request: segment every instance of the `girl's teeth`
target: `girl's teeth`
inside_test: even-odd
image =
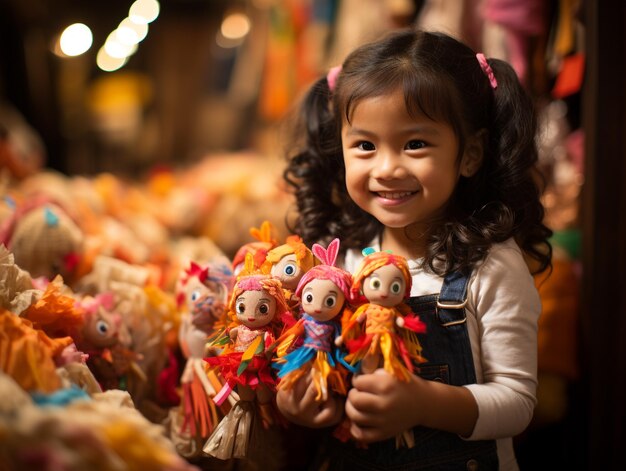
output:
[[[389,199],[400,199],[407,196],[411,195],[411,192],[379,192],[379,194],[382,198]]]

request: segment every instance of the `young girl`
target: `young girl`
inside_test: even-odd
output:
[[[310,244],[339,237],[346,249],[344,267],[352,273],[361,259],[360,250],[367,245],[407,257],[413,281],[408,305],[426,325],[426,333],[420,339],[427,362],[405,383],[381,369],[354,377],[347,399],[332,395],[324,404],[316,403],[310,383],[278,392],[278,406],[288,419],[312,427],[327,427],[340,422],[344,410],[351,423],[351,433],[357,441],[370,443],[365,449],[329,440],[323,454],[333,469],[518,469],[511,438],[524,430],[532,417],[536,390],[537,321],[541,306],[527,262],[538,272],[550,266],[549,229],[542,224],[544,213],[536,178],[536,121],[533,105],[511,67],[503,61],[487,58],[444,34],[408,30],[397,32],[354,51],[339,68],[313,86],[303,105],[304,140],[285,171],[286,181],[294,188],[300,216],[290,228]],[[393,436],[412,426],[416,446],[396,449]]]

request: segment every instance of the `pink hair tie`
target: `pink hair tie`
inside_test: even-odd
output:
[[[476,56],[477,59],[481,68],[490,81],[490,84],[493,89],[496,89],[498,84],[493,71],[483,53],[477,53]]]
[[[332,92],[335,89],[338,76],[340,73],[342,69],[342,65],[337,65],[339,66],[332,67],[328,72],[326,77],[329,88]]]

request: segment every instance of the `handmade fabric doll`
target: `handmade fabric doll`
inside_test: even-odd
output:
[[[386,252],[374,252],[370,249],[364,249],[365,257],[355,274],[351,290],[352,298],[360,304],[355,312],[344,316],[342,323],[342,336],[338,339],[340,343],[345,340],[351,353],[345,359],[352,363],[361,362],[361,372],[371,373],[380,367],[404,381],[409,381],[409,375],[414,370],[413,361],[420,363],[425,361],[421,354],[421,347],[415,334],[425,332],[425,326],[403,301],[410,292],[412,281],[406,258]]]
[[[347,307],[353,278],[350,273],[335,266],[340,243],[338,239],[334,239],[326,249],[317,244],[313,245],[312,250],[315,256],[323,263],[312,268],[304,274],[298,285],[295,293],[301,300],[301,316],[296,325],[282,335],[277,350],[279,354],[275,364],[280,380],[278,388],[291,388],[301,377],[311,373],[317,392],[316,401],[326,401],[329,389],[343,395],[347,394],[346,381],[348,371],[342,362],[341,353],[334,342],[340,331],[340,323],[341,315]],[[285,355],[286,350],[301,337],[303,340],[302,345]]]
[[[266,274],[247,274],[239,277],[230,300],[228,313],[230,324],[213,344],[225,346],[220,356],[206,358],[207,362],[218,369],[226,383],[214,400],[220,406],[234,388],[238,394],[240,399],[221,421],[204,446],[204,453],[221,459],[248,457],[250,444],[259,437],[257,413],[264,428],[268,428],[280,419],[273,409],[273,402],[276,385],[276,380],[271,367],[272,352],[268,348],[280,334],[285,317],[291,318],[280,281]],[[252,270],[254,263],[250,254],[246,256],[245,270]]]
[[[83,234],[81,230],[64,209],[53,203],[42,203],[35,201],[23,205],[15,211],[11,219],[6,221],[0,229],[0,242],[5,244],[15,257],[15,261],[21,269],[25,270],[34,278],[42,277],[46,282],[51,280],[57,275],[61,275],[68,284],[73,281],[75,272],[83,250]]]
[[[207,371],[205,359],[207,355],[207,340],[217,320],[223,322],[229,295],[234,281],[230,266],[217,263],[209,263],[202,266],[190,261],[190,267],[183,273],[178,300],[181,305],[182,317],[179,332],[179,344],[186,359],[186,363],[180,379],[182,394],[178,416],[174,417],[175,427],[181,421],[179,429],[171,432],[176,434],[177,448],[188,458],[201,451],[201,442],[194,445],[188,443],[183,449],[179,446],[187,436],[189,442],[205,441],[213,431],[219,420],[228,409],[222,413],[217,408],[212,399],[222,387],[222,382],[212,370]]]
[[[345,341],[350,352],[345,359],[353,365],[360,361],[360,372],[371,373],[382,367],[390,374],[403,381],[409,381],[410,375],[414,370],[414,364],[426,361],[421,355],[421,347],[416,334],[425,332],[425,326],[403,301],[410,293],[412,280],[406,259],[388,252],[375,252],[371,249],[365,249],[363,253],[365,257],[355,274],[351,290],[352,300],[362,302],[353,314],[344,315],[342,322],[342,335],[337,340],[338,345]],[[414,442],[412,431],[408,430],[397,436],[396,444],[412,447]]]
[[[121,316],[113,311],[114,301],[111,293],[103,293],[95,296],[87,295],[76,301],[76,306],[80,308],[84,314],[84,324],[80,334],[76,340],[77,349],[89,355],[87,365],[100,384],[103,390],[116,389],[126,390],[129,376],[134,374],[145,380],[145,375],[136,362],[142,358],[124,345],[121,341],[123,325]]]
[[[314,257],[312,252],[303,242],[299,235],[288,236],[285,243],[270,250],[267,254],[263,269],[280,280],[289,306],[296,315],[298,311],[299,298],[294,294],[299,282],[305,273],[313,267],[314,263]]]

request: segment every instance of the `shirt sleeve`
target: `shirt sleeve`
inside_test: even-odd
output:
[[[478,405],[479,415],[470,440],[494,439],[514,436],[524,431],[531,419],[536,402],[537,372],[537,324],[541,309],[541,302],[532,277],[517,245],[512,240],[493,247],[488,257],[476,271],[469,288],[468,324],[477,375],[477,383],[465,386],[472,392]]]

